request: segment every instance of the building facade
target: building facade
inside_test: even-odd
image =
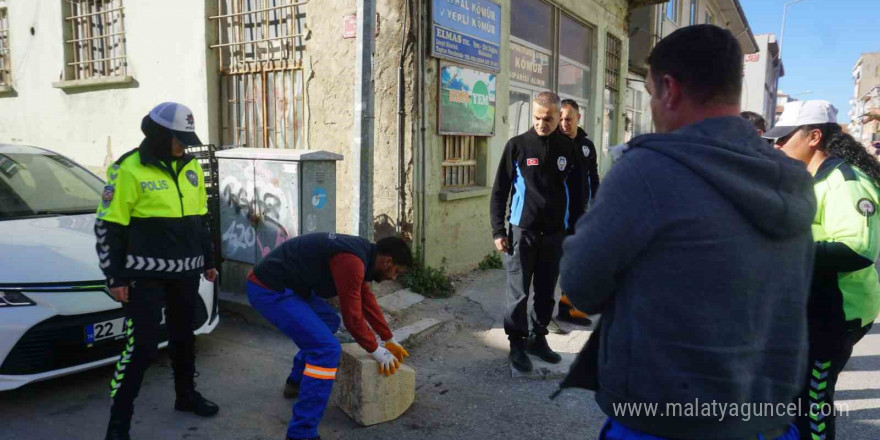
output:
[[[762,115],[767,122],[769,128],[774,126],[776,118],[776,100],[779,80],[784,74],[784,67],[779,56],[779,47],[774,34],[762,34],[754,36],[759,48],[757,53],[744,55],[744,73],[741,105],[743,111],[751,111]]]
[[[738,38],[744,54],[751,55],[758,53],[759,47],[738,0],[673,0],[636,8],[632,11],[629,26],[630,45],[629,58],[629,71],[627,77],[626,140],[637,135],[652,132],[653,128],[649,105],[650,98],[645,88],[647,69],[647,59],[656,43],[676,30],[686,26],[698,24],[713,24],[730,30]]]
[[[152,106],[164,101],[183,102],[193,110],[197,132],[205,143],[263,148],[326,150],[346,156],[337,166],[337,231],[354,233],[354,189],[363,170],[354,168],[355,62],[358,49],[354,31],[358,1],[348,0],[327,3],[314,0],[153,0],[0,0],[0,142],[35,145],[58,151],[100,173],[117,158],[141,142],[140,121]],[[535,93],[548,89],[582,103],[583,127],[606,146],[624,139],[625,85],[629,47],[626,20],[632,0],[386,0],[376,2],[373,70],[375,135],[373,146],[372,236],[404,233],[422,250],[426,263],[456,272],[468,270],[494,249],[489,224],[489,190],[506,140],[530,127],[530,102]]]
[[[872,153],[880,147],[880,84],[873,87],[861,97],[855,99],[851,116],[851,122],[848,127],[851,134],[866,147],[873,147]]]
[[[850,101],[851,107],[849,114],[851,121],[849,129],[854,138],[867,147],[872,145],[876,142],[880,142],[880,136],[878,128],[878,118],[880,118],[880,82],[880,52],[863,54],[856,63],[852,72],[854,83],[854,96]]]

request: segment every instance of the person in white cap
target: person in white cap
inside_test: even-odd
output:
[[[831,103],[821,100],[787,102],[777,125],[763,136],[775,140],[775,146],[789,156],[804,163],[813,177],[818,206],[812,227],[816,248],[813,282],[807,310],[809,334],[809,370],[800,400],[803,411],[796,420],[802,439],[835,439],[835,421],[834,396],[837,379],[852,354],[853,347],[869,330],[880,309],[880,286],[874,265],[880,253],[880,216],[876,215],[880,181],[880,163],[860,144],[842,130],[836,119],[837,110]]]
[[[99,264],[107,279],[107,284],[114,299],[122,302],[125,315],[125,349],[118,360],[111,384],[112,407],[106,440],[130,440],[129,432],[133,408],[145,372],[157,352],[162,306],[166,307],[169,352],[172,362],[176,395],[175,409],[203,416],[214,416],[220,408],[195,391],[195,356],[192,324],[201,274],[212,283],[218,275],[212,260],[212,248],[207,218],[207,197],[202,168],[194,157],[185,153],[185,145],[202,145],[195,132],[192,112],[185,105],[167,102],[157,105],[142,121],[141,129],[146,136],[139,147],[124,154],[107,170],[107,181],[97,213],[95,227]]]

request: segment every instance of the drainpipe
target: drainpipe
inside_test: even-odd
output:
[[[402,225],[405,220],[406,210],[405,175],[405,137],[404,133],[405,119],[405,114],[404,110],[405,102],[405,82],[404,65],[408,48],[412,42],[411,38],[411,28],[407,31],[407,26],[411,9],[410,0],[405,0],[404,6],[405,10],[402,33],[401,50],[398,67],[397,121],[398,149],[398,180],[397,184],[398,196],[398,208],[396,224],[396,231],[399,236],[402,232]]]
[[[355,69],[354,118],[353,141],[352,148],[354,187],[352,198],[353,225],[358,236],[371,239],[373,235],[373,198],[374,104],[372,71],[373,51],[375,37],[374,24],[376,10],[374,0],[359,0],[357,11],[357,50]]]
[[[417,135],[419,159],[418,167],[419,171],[418,185],[419,201],[419,244],[423,261],[427,253],[426,248],[426,230],[427,226],[426,211],[427,198],[426,189],[426,154],[425,135],[426,129],[425,78],[426,23],[427,18],[425,6],[426,2],[418,1],[417,33],[417,66],[416,95],[418,104],[419,124]]]

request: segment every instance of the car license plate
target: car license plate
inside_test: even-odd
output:
[[[117,318],[117,319],[91,324],[85,326],[86,344],[92,344],[98,341],[109,339],[114,339],[124,334],[124,324],[125,318]],[[166,321],[165,308],[163,308],[161,312],[161,318],[160,325],[164,325]]]
[[[124,318],[117,318],[119,319],[110,320],[102,322],[86,325],[85,329],[86,337],[86,343],[89,344],[106,339],[115,337],[124,334]]]

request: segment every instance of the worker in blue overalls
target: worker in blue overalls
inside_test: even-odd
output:
[[[364,238],[332,233],[313,233],[290,239],[268,254],[248,275],[247,290],[249,301],[256,310],[293,340],[299,349],[283,391],[286,397],[298,397],[287,432],[287,440],[320,439],[317,429],[330,396],[341,354],[341,346],[335,335],[341,320],[324,299],[338,296],[343,323],[353,337],[379,364],[379,372],[385,375],[394,374],[408,353],[395,339],[369,286],[369,281],[393,280],[413,263],[411,252],[405,241],[395,237],[383,238],[374,244]],[[377,342],[373,331],[380,336],[383,342]]]

